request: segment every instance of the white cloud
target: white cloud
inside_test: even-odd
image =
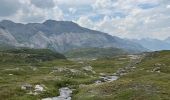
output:
[[[20,7],[20,2],[17,0],[1,0],[0,3],[0,16],[3,16],[4,17],[12,15],[16,13]]]
[[[170,0],[47,0],[9,0],[2,0],[0,8],[0,20],[4,19],[8,19],[12,20],[16,22],[41,22],[47,19],[64,20],[72,20],[87,28],[94,29],[109,33],[109,34],[122,37],[131,38],[143,38],[147,37],[156,38],[162,39],[170,36],[169,31],[170,33],[170,9],[169,11],[170,5]],[[8,4],[11,6],[4,6]],[[5,8],[7,10],[1,10]]]
[[[37,7],[42,8],[52,8],[56,5],[54,5],[54,1],[52,0],[42,0],[44,1],[40,0],[31,0],[31,3]]]
[[[164,0],[164,2],[163,2],[160,0],[125,0],[97,0],[95,4],[93,6],[96,11],[97,9],[97,14],[103,14],[106,16],[101,20],[99,21],[94,23],[93,20],[91,23],[95,24],[88,27],[88,25],[84,25],[91,29],[91,26],[93,26],[93,29],[95,29],[112,34],[113,35],[128,38],[147,38],[145,37],[157,38],[162,39],[167,37],[170,36],[169,31],[170,21],[170,12],[168,8],[167,3],[168,5],[168,0]],[[126,16],[122,18],[120,17],[115,17],[111,15],[115,13],[116,12],[119,11],[123,11],[120,13],[124,13]],[[140,4],[144,5],[143,6],[143,8],[139,7]],[[85,19],[88,20],[90,19]],[[150,6],[151,4],[151,8]]]
[[[0,19],[7,19],[12,20],[16,22],[22,22],[26,23],[31,22],[41,22],[48,19],[61,20],[65,19],[64,18],[63,12],[62,11],[57,5],[53,6],[49,3],[51,2],[45,3],[50,5],[45,5],[44,3],[40,5],[36,5],[41,1],[39,0],[36,2],[37,4],[35,4],[35,1],[34,3],[30,0],[18,0],[16,1],[20,2],[19,8],[18,8],[17,12],[14,12],[14,15],[7,16],[3,17],[4,16],[0,16]],[[51,7],[46,7],[49,6]],[[51,1],[52,3],[52,0]],[[47,8],[49,9],[46,9]]]
[[[94,3],[93,8],[96,9],[106,9],[114,7],[113,6],[113,1],[111,0],[98,0]]]
[[[69,8],[69,12],[73,14],[76,13],[77,10],[74,8]]]
[[[76,22],[80,25],[84,27],[89,27],[94,28],[94,24],[88,17],[84,16],[80,17],[77,21],[74,22]]]
[[[89,5],[93,4],[96,0],[53,0],[56,2],[61,5],[74,6],[80,6],[85,5]]]
[[[170,8],[170,5],[167,5],[166,8]]]

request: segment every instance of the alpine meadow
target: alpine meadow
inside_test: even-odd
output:
[[[170,17],[170,0],[0,0],[0,100],[170,100]]]

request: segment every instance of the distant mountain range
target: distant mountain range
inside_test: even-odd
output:
[[[29,24],[16,23],[8,20],[4,20],[0,22],[0,44],[3,44],[19,47],[42,48],[46,48],[60,52],[66,52],[70,50],[82,48],[95,48],[93,47],[102,48],[110,48],[110,47],[114,48],[118,48],[131,52],[135,53],[136,52],[141,52],[147,50],[147,49],[140,45],[134,42],[117,37],[101,32],[84,28],[75,23],[74,23],[70,21],[62,21],[48,20],[42,23],[27,23]]]
[[[165,43],[170,43],[170,37],[169,37],[163,41],[167,42]]]
[[[148,49],[153,51],[166,50],[170,50],[170,37],[164,40],[153,39],[147,38],[148,39],[134,40],[136,39],[132,40],[132,41],[137,43],[143,46],[143,47],[148,48]]]

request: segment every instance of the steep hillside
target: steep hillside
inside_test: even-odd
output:
[[[1,27],[0,28],[0,43],[3,44],[16,45],[17,43],[17,41],[5,28]]]

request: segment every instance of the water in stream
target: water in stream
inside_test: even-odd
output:
[[[61,95],[57,97],[45,98],[41,100],[71,100],[71,98],[72,90],[67,87],[64,87],[59,89],[60,94]]]
[[[105,82],[111,82],[116,80],[120,77],[116,76],[103,76],[99,78],[101,79],[94,82],[97,84],[99,84]]]
[[[60,95],[60,96],[48,98],[41,99],[44,100],[71,100],[71,98],[72,90],[67,87],[64,87],[59,89]],[[105,82],[109,82],[117,80],[119,77],[117,76],[104,76],[106,77],[101,77],[100,80],[95,81],[96,84],[99,84]]]

